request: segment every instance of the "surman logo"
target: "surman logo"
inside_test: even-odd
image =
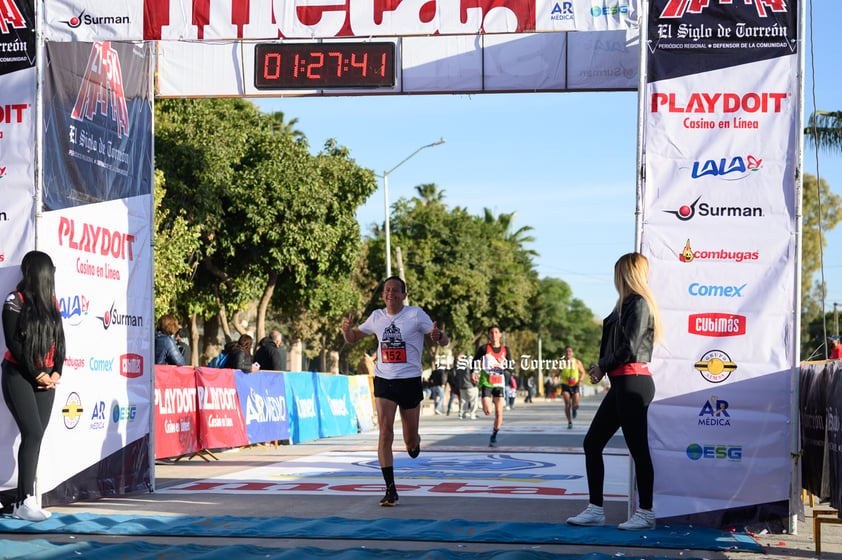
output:
[[[25,28],[26,24],[23,18],[20,10],[16,5],[15,0],[0,0],[0,33],[5,34],[9,33],[11,29],[20,29]]]
[[[117,51],[112,48],[110,42],[105,41],[94,43],[71,116],[75,120],[93,120],[98,111],[103,117],[109,118],[116,123],[116,130],[120,138],[129,133],[130,126],[127,105],[124,92],[121,68]]]
[[[68,20],[64,20],[60,22],[65,24],[69,27],[73,29],[80,27],[83,18],[85,14],[84,10],[77,16],[72,17]]]

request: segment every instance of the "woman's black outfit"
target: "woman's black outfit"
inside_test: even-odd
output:
[[[584,441],[589,491],[591,504],[603,506],[604,463],[602,453],[610,438],[621,428],[636,469],[640,509],[652,510],[654,479],[654,470],[649,449],[647,412],[655,393],[654,383],[646,365],[651,359],[654,334],[654,322],[647,303],[640,295],[632,294],[623,300],[620,313],[615,310],[604,320],[598,367],[609,376],[611,386],[595,415]]]
[[[2,320],[7,351],[2,362],[2,389],[5,402],[17,424],[21,433],[21,438],[18,454],[18,473],[17,502],[21,503],[29,496],[35,496],[34,486],[42,439],[49,421],[55,394],[54,390],[38,389],[36,378],[42,371],[61,374],[65,355],[55,351],[55,345],[50,353],[42,358],[43,369],[36,371],[25,367],[26,361],[23,356],[23,330],[19,320],[22,304],[22,296],[17,292],[13,292],[7,298],[3,306]]]

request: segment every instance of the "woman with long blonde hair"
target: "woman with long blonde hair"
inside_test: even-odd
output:
[[[620,427],[636,468],[639,505],[632,517],[617,527],[624,530],[641,530],[654,529],[656,524],[653,510],[654,470],[649,449],[647,413],[656,391],[649,367],[654,342],[659,339],[662,331],[660,313],[648,285],[649,264],[645,256],[639,253],[629,253],[619,258],[614,267],[614,283],[619,296],[614,310],[604,319],[599,362],[588,371],[594,384],[608,374],[611,386],[594,417],[583,444],[585,452],[589,491],[589,504],[583,512],[567,520],[568,524],[584,526],[605,525],[605,518],[603,504],[604,466],[602,452],[609,441]]]

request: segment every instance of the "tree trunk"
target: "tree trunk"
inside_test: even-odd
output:
[[[274,271],[270,271],[265,288],[259,302],[257,312],[255,342],[260,341],[266,336],[265,327],[265,317],[267,309],[277,283],[278,274]]]
[[[221,347],[219,343],[219,335],[220,327],[219,314],[208,318],[204,321],[203,349],[201,357],[200,365],[205,365],[221,351]]]
[[[195,313],[194,313],[189,316],[190,327],[189,325],[191,351],[190,364],[200,364],[198,350],[199,344],[199,334],[198,330],[197,317]]]

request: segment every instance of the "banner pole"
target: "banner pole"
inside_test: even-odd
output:
[[[43,125],[44,103],[43,97],[44,73],[44,47],[43,32],[44,0],[39,0],[34,3],[35,17],[35,64],[36,82],[35,105],[35,136],[34,197],[34,241],[35,249],[40,249],[40,227],[43,214]]]

